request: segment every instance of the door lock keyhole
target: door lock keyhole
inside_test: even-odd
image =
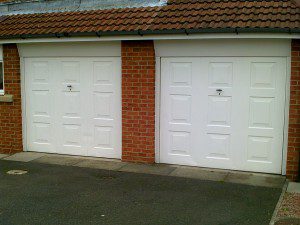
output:
[[[216,89],[216,92],[218,93],[219,97],[223,91],[222,89]]]
[[[69,90],[70,92],[72,89],[72,85],[67,85],[67,87]]]

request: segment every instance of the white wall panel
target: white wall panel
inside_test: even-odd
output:
[[[225,56],[225,57],[234,56],[273,56],[285,56],[287,57],[291,55],[291,41],[282,39],[226,39],[218,40],[155,40],[155,46],[156,56],[163,57],[173,57],[212,56],[220,57]]]
[[[30,43],[18,44],[18,46],[20,57],[116,57],[121,57],[121,41],[116,41],[114,42],[82,42],[60,43]]]

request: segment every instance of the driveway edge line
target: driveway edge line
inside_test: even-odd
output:
[[[275,222],[277,214],[281,205],[285,194],[288,186],[288,182],[289,183],[287,179],[286,181],[282,189],[282,190],[281,194],[277,203],[271,219],[269,225],[274,225],[276,221]]]

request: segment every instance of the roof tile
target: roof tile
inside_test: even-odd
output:
[[[255,0],[251,1],[237,0],[169,0],[166,6],[152,7],[115,9],[53,13],[29,14],[5,16],[0,17],[0,37],[24,35],[43,34],[97,32],[111,32],[147,30],[158,31],[178,30],[187,29],[192,30],[228,28],[284,28],[299,29],[300,19],[300,9],[294,4],[293,0]]]

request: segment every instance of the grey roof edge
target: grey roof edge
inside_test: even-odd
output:
[[[80,12],[105,10],[133,8],[156,7],[167,5],[167,0],[122,0],[124,1],[117,0],[113,0],[101,2],[100,0],[76,0],[78,1],[73,0],[73,5],[69,3],[64,0],[51,0],[53,1],[45,0],[17,0],[19,1],[0,2],[0,14],[4,16],[19,15],[41,14],[50,13]],[[6,7],[5,10],[1,11],[1,7]],[[16,6],[17,8],[11,8],[11,6]],[[23,7],[18,8],[21,4]],[[98,2],[95,5],[95,1]],[[32,4],[32,6],[29,5]]]
[[[237,34],[244,33],[271,33],[300,34],[300,28],[207,28],[205,29],[182,29],[176,30],[178,29],[168,30],[153,30],[139,31],[141,30],[135,31],[113,31],[101,32],[103,31],[95,32],[88,32],[66,33],[44,34],[32,34],[14,35],[0,36],[0,39],[22,39],[41,38],[45,38],[80,37],[90,37],[97,36],[101,39],[101,36],[114,36],[121,35],[119,36],[128,35],[138,35],[142,36],[145,35],[174,34],[187,34],[185,35],[194,34],[200,34],[209,33],[213,34],[220,33],[233,33]]]

